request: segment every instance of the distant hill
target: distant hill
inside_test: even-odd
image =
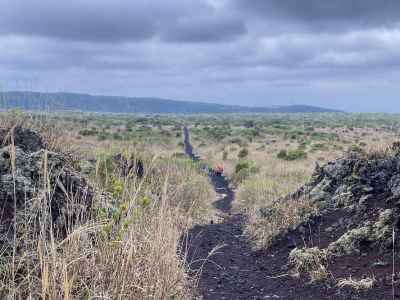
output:
[[[298,105],[267,107],[250,107],[186,101],[180,101],[156,98],[123,97],[117,96],[104,96],[83,94],[67,93],[50,93],[28,92],[2,92],[0,95],[0,109],[20,108],[25,110],[64,111],[76,111],[87,112],[110,113],[183,113],[187,114],[210,113],[245,113],[249,112],[258,113],[297,113],[320,112],[336,112],[338,111],[319,107],[304,105]]]

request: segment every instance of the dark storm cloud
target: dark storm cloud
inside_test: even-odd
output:
[[[66,1],[42,0],[3,0],[0,4],[1,15],[0,20],[0,34],[9,34],[29,36],[37,36],[77,41],[89,41],[112,42],[140,41],[150,39],[154,37],[161,36],[168,40],[183,42],[190,42],[227,40],[245,32],[243,22],[234,18],[216,15],[213,7],[204,2],[188,0],[184,2],[179,0],[161,1],[151,1],[139,0],[131,1],[115,0],[111,1],[103,0],[94,0],[80,1],[76,0]]]
[[[39,36],[52,38],[72,40],[95,41],[142,40],[152,36],[156,30],[155,25],[150,16],[145,12],[150,10],[150,6],[142,1],[137,1],[138,5],[127,5],[128,2],[114,1],[63,1],[41,0],[24,1],[22,0],[4,0],[0,5],[1,14],[0,23],[0,32],[4,34],[12,34],[30,36]]]
[[[329,1],[313,0],[300,1],[298,0],[287,0],[283,1],[271,0],[254,0],[250,1],[244,0],[235,0],[238,7],[260,14],[271,17],[285,17],[303,20],[305,21],[320,20],[324,21],[335,20],[341,21],[346,20],[351,21],[360,20],[364,20],[365,22],[374,21],[385,23],[399,20],[400,14],[400,2],[396,0],[333,0]]]
[[[347,94],[367,99],[383,88],[387,97],[397,100],[396,96],[400,91],[397,83],[400,78],[400,1],[388,0],[150,0],[0,0],[0,87],[23,78],[35,78],[35,82],[46,90],[63,90],[135,96],[156,96],[167,98],[219,101],[227,103],[260,105],[298,103],[325,105],[332,99],[339,102],[329,102],[328,106],[354,109],[357,99],[341,99]]]

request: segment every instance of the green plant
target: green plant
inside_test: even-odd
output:
[[[287,150],[282,150],[277,154],[277,158],[285,160],[290,161],[298,160],[307,158],[307,154],[304,150],[300,149],[294,149],[296,150],[291,150],[285,151]]]
[[[283,150],[283,149],[279,151],[277,155],[277,158],[282,159],[286,159],[287,155],[287,150]]]
[[[253,162],[245,160],[241,160],[236,164],[235,168],[235,172],[233,178],[233,180],[237,185],[245,180],[251,175],[257,174],[259,171],[259,169]]]
[[[241,159],[246,158],[248,156],[249,152],[247,148],[244,148],[240,150],[238,154],[238,158]]]
[[[250,162],[248,161],[240,161],[236,164],[235,168],[235,172],[236,174],[242,171],[242,170],[249,169],[250,167]]]
[[[348,148],[348,150],[349,152],[362,153],[363,150],[362,149],[359,145],[355,144],[354,144],[352,145]]]

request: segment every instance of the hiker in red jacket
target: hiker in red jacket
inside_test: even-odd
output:
[[[218,176],[221,176],[223,173],[224,169],[222,165],[220,164],[218,164],[214,167],[213,172],[214,174]]]

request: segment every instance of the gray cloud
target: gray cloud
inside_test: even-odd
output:
[[[181,42],[190,42],[227,40],[245,32],[243,22],[235,18],[216,15],[213,7],[205,2],[190,0],[183,2],[178,0],[162,1],[153,1],[137,0],[133,1],[113,0],[94,0],[82,1],[76,0],[64,1],[42,0],[4,0],[0,5],[1,16],[0,21],[0,34],[7,35],[13,35],[36,36],[75,41],[122,42],[147,40],[159,36],[165,37],[165,40],[171,40]]]
[[[183,18],[169,28],[167,30],[164,37],[166,41],[170,41],[177,42],[181,41],[198,42],[216,42],[229,40],[245,33],[246,29],[245,25],[242,21],[232,17],[216,16],[204,16],[206,17]]]
[[[1,0],[0,5],[0,88],[16,89],[61,90],[134,96],[154,96],[187,100],[205,100],[236,104],[264,105],[305,103],[357,110],[361,101],[367,102],[360,107],[365,110],[386,110],[396,102],[400,88],[397,83],[400,79],[400,27],[397,23],[400,2],[363,0],[302,1],[242,0],[170,0],[166,1],[82,0],[63,1],[45,0]],[[380,90],[383,96],[374,104]],[[30,83],[21,87],[21,80]]]
[[[310,0],[305,1],[291,0],[282,1],[268,0],[254,0],[250,1],[244,0],[236,0],[235,3],[239,9],[243,9],[264,17],[274,19],[284,19],[293,21],[300,21],[306,23],[318,22],[323,23],[335,22],[336,23],[344,22],[347,24],[375,24],[386,25],[398,22],[400,17],[400,2],[395,0],[334,0],[330,1]]]
[[[143,1],[137,1],[137,6],[128,5],[121,1],[66,1],[36,0],[29,1],[17,0],[4,0],[1,5],[2,16],[0,19],[0,32],[4,34],[11,34],[31,36],[38,36],[61,39],[88,41],[106,41],[110,42],[124,40],[142,40],[152,37],[155,33],[156,27],[150,16],[144,12],[151,10],[150,7]]]

